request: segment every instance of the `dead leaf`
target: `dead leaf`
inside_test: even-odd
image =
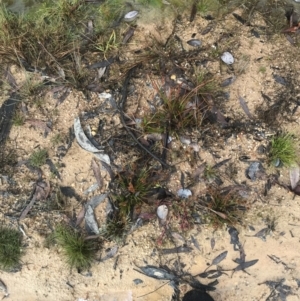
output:
[[[207,163],[205,162],[203,163],[197,167],[195,171],[192,174],[192,178],[196,180],[199,178],[201,178],[203,176],[206,166],[207,168]]]
[[[85,217],[85,221],[86,229],[89,234],[99,234],[99,228],[95,217],[93,208],[89,205],[87,205],[86,208]]]
[[[23,211],[19,219],[20,221],[24,219],[32,208],[35,202],[41,200],[45,200],[48,196],[50,192],[50,186],[49,182],[41,181],[37,183],[36,182],[35,190],[34,194],[30,202],[27,206]]]
[[[245,113],[248,117],[249,119],[253,119],[253,118],[252,114],[251,114],[246,102],[245,99],[240,96],[239,97],[239,101],[242,108]]]
[[[78,215],[77,214],[76,224],[75,222],[75,227],[79,226],[83,220],[84,219],[86,210],[84,206],[82,206],[82,208]]]
[[[135,189],[132,183],[133,182],[130,182],[127,189],[128,189],[129,192],[134,193],[135,193]]]
[[[228,253],[228,251],[225,251],[221,253],[216,257],[214,258],[211,264],[212,265],[216,265],[218,264],[225,259]]]
[[[294,166],[292,168],[291,166],[290,172],[290,176],[291,188],[293,191],[296,187],[299,181],[299,172],[300,174],[299,166]]]
[[[208,208],[208,209],[217,215],[224,219],[227,219],[227,215],[221,212],[216,211],[210,208]]]
[[[101,195],[97,195],[91,198],[90,201],[87,202],[87,206],[88,205],[92,207],[92,209],[94,209],[101,203],[106,199],[107,195],[108,194],[99,194]]]
[[[44,130],[45,136],[47,136],[51,131],[52,130],[48,123],[48,122],[36,119],[30,119],[26,120],[27,123],[36,128],[40,128],[40,129]]]
[[[100,170],[99,166],[95,160],[96,159],[92,159],[92,168],[95,178],[96,178],[99,189],[101,189],[103,186],[103,179],[102,179]]]

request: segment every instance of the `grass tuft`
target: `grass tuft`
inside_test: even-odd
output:
[[[13,117],[12,122],[14,126],[20,126],[24,125],[25,121],[25,116],[19,111],[15,112],[15,113]]]
[[[22,241],[22,237],[20,232],[18,230],[8,227],[1,225],[0,228],[0,267],[5,270],[7,270],[15,267],[19,265],[22,254],[21,245]]]
[[[46,159],[48,158],[48,153],[46,149],[40,149],[42,150],[38,150],[33,153],[32,154],[29,159],[29,163],[34,167],[40,167],[46,163]]]
[[[58,244],[62,249],[68,265],[72,268],[74,267],[78,269],[85,269],[89,268],[94,258],[96,249],[96,245],[94,241],[90,240],[86,240],[83,234],[74,229],[69,226],[61,224],[56,227],[55,231],[54,238]]]
[[[132,224],[129,217],[127,215],[127,217],[119,211],[117,211],[112,218],[108,220],[105,226],[102,230],[101,232],[104,237],[110,240],[113,240],[117,242],[121,242],[124,238],[130,229]]]
[[[179,87],[172,90],[168,96],[164,93],[160,93],[160,97],[162,104],[158,109],[153,115],[147,115],[143,118],[142,127],[146,133],[165,133],[167,129],[171,134],[177,134],[184,131],[184,130],[199,126],[201,124],[203,117],[202,110],[203,106],[207,105],[199,101],[199,103],[193,102],[194,91],[185,95],[181,95],[181,91],[180,87]]]
[[[210,222],[213,226],[217,228],[221,227],[225,224],[229,225],[233,225],[241,222],[241,220],[243,213],[246,209],[244,202],[241,197],[236,191],[229,191],[221,190],[217,187],[210,187],[207,193],[200,202],[202,208],[207,208],[208,218]]]
[[[269,152],[269,162],[273,165],[278,166],[282,165],[286,167],[289,167],[296,163],[297,159],[297,150],[294,139],[293,140],[293,135],[289,133],[285,133],[279,135],[271,140]]]
[[[121,216],[127,216],[132,214],[133,210],[140,206],[145,202],[145,198],[150,189],[151,185],[149,181],[149,171],[143,167],[141,170],[136,170],[136,167],[133,166],[131,167],[128,166],[127,170],[119,174],[117,182],[118,182],[121,192],[116,196],[115,201],[116,205],[120,208]]]

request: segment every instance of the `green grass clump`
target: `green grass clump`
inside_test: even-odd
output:
[[[68,265],[72,268],[74,267],[78,269],[85,269],[89,268],[94,258],[96,250],[96,245],[94,241],[90,240],[86,240],[83,234],[72,228],[66,225],[61,224],[56,227],[54,235],[55,240],[62,249]]]
[[[0,268],[7,270],[16,267],[20,263],[21,255],[22,257],[22,252],[21,248],[22,238],[21,234],[18,230],[8,227],[1,225],[0,228]]]
[[[297,150],[294,139],[293,140],[293,135],[288,133],[284,133],[277,136],[272,139],[270,145],[269,156],[269,160],[271,164],[277,166],[282,165],[286,167],[289,167],[296,163],[297,159]]]
[[[40,167],[46,163],[46,159],[48,158],[48,153],[46,149],[40,149],[42,150],[38,150],[33,153],[32,154],[29,159],[29,162],[31,166],[36,167]]]

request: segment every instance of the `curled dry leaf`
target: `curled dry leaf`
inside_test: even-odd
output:
[[[244,98],[240,96],[239,95],[239,99],[240,105],[245,113],[248,117],[249,119],[253,119],[253,118],[252,114],[251,114],[247,104]]]
[[[204,174],[204,172],[207,166],[207,163],[205,162],[201,164],[193,171],[192,176],[193,179],[197,180],[203,176]]]
[[[76,117],[74,120],[74,131],[76,139],[78,143],[81,147],[87,151],[94,153],[95,157],[99,159],[100,161],[104,161],[106,163],[110,165],[110,159],[108,155],[99,153],[102,150],[97,149],[91,142],[87,137],[84,132],[81,125],[79,117]]]
[[[116,244],[115,246],[111,248],[101,260],[101,262],[105,261],[115,256],[116,255],[118,250],[118,246]]]
[[[95,153],[94,152],[94,156],[100,160],[101,162],[105,162],[106,164],[110,165],[110,159],[108,155],[107,154]]]
[[[196,248],[200,251],[200,246],[198,240],[191,235],[191,238],[192,242]]]
[[[88,195],[89,193],[94,192],[97,188],[98,190],[98,183],[95,183],[93,184],[87,189],[83,192],[84,195]]]
[[[166,255],[173,254],[184,253],[188,253],[193,251],[194,250],[190,247],[185,245],[181,246],[179,246],[179,247],[163,249],[161,250],[161,254]]]
[[[0,279],[0,290],[2,290],[4,292],[5,296],[5,297],[9,295],[8,292],[6,284]]]
[[[45,200],[48,196],[50,192],[50,186],[49,182],[40,181],[36,183],[35,190],[35,191],[32,198],[30,202],[21,214],[19,221],[20,219],[20,221],[24,219],[33,206],[35,202],[41,200]]]
[[[98,187],[101,189],[103,185],[103,181],[100,170],[99,166],[95,160],[96,159],[92,159],[92,163],[91,164],[94,175],[97,181]]]
[[[108,194],[99,194],[101,195],[97,195],[91,198],[91,200],[87,202],[87,206],[88,205],[92,207],[92,209],[94,209],[101,203],[106,199],[107,195]]]
[[[79,117],[76,117],[74,120],[74,131],[78,144],[84,149],[90,152],[95,153],[99,152],[99,149],[96,148],[87,137],[84,132],[81,125]]]
[[[178,233],[173,231],[172,233],[171,231],[171,235],[172,237],[175,241],[176,242],[185,243],[185,240],[183,236]]]
[[[122,41],[122,44],[126,44],[131,38],[134,34],[135,28],[133,27],[129,27],[129,28],[124,35],[124,37]]]
[[[88,233],[93,234],[99,234],[99,228],[97,222],[95,218],[94,211],[92,207],[93,206],[87,205],[86,208],[85,218],[85,222],[86,228]]]
[[[175,275],[171,274],[165,270],[164,269],[149,265],[143,267],[139,267],[142,272],[149,277],[162,280],[173,280],[177,277]]]
[[[45,136],[47,136],[51,131],[51,129],[48,122],[36,119],[29,119],[25,121],[27,122],[27,123],[36,128],[40,128],[40,129],[44,130]]]
[[[75,223],[75,227],[79,226],[83,220],[84,219],[86,210],[84,206],[83,206],[78,215],[77,216],[76,222]]]
[[[296,166],[291,167],[290,172],[290,176],[291,188],[293,191],[296,187],[299,181],[299,175],[300,169],[299,171],[299,167],[298,165]]]

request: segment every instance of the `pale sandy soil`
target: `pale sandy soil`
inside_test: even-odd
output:
[[[226,226],[217,230],[206,224],[196,224],[189,232],[181,233],[193,250],[186,254],[161,255],[157,243],[161,230],[156,219],[136,230],[127,237],[125,245],[120,247],[116,256],[104,262],[96,261],[89,270],[81,273],[68,268],[58,246],[45,247],[45,237],[58,222],[66,219],[73,212],[78,213],[83,206],[73,198],[68,201],[67,209],[60,211],[43,210],[44,203],[37,205],[20,224],[24,229],[24,256],[21,270],[14,273],[0,272],[0,277],[8,287],[9,299],[14,301],[73,300],[105,301],[112,300],[125,301],[130,300],[159,301],[170,300],[174,289],[165,281],[151,278],[136,272],[137,266],[165,264],[172,269],[176,260],[185,265],[183,270],[194,275],[201,273],[219,253],[228,250],[227,258],[219,264],[224,269],[233,269],[238,265],[232,261],[240,255],[233,249]],[[174,193],[180,188],[180,174],[187,171],[191,172],[204,161],[211,165],[228,158],[237,170],[234,182],[246,184],[251,188],[247,199],[250,209],[244,216],[243,226],[237,225],[240,240],[244,247],[247,261],[257,259],[257,263],[245,272],[239,271],[221,276],[214,292],[210,293],[216,301],[227,301],[282,300],[293,301],[300,300],[300,257],[299,253],[300,221],[300,197],[278,186],[273,186],[267,196],[263,195],[265,180],[252,181],[244,175],[249,163],[238,160],[241,155],[248,155],[251,161],[264,157],[255,151],[260,144],[267,145],[267,140],[258,141],[245,129],[224,137],[218,127],[210,128],[200,130],[216,131],[209,133],[209,147],[200,140],[199,158],[193,163],[188,156],[189,148],[174,137],[171,152],[181,148],[183,162],[175,164],[177,171],[171,175],[167,188]],[[223,100],[221,112],[227,117],[244,121],[248,118],[239,104],[238,97],[244,98],[259,127],[275,132],[257,119],[256,113],[266,102],[261,95],[261,91],[273,100],[286,88],[273,80],[273,73],[294,80],[293,98],[300,100],[299,49],[291,45],[283,35],[275,36],[271,41],[262,35],[258,39],[250,33],[251,28],[242,25],[229,14],[225,20],[216,24],[211,32],[203,36],[199,34],[210,21],[198,17],[191,25],[184,16],[176,34],[184,41],[190,39],[193,32],[209,50],[222,34],[228,32],[233,33],[223,50],[230,50],[236,60],[234,65],[237,80],[225,90],[230,91],[230,100]],[[58,133],[66,135],[73,124],[74,118],[98,105],[101,101],[95,92],[91,101],[87,102],[82,93],[72,90],[67,99],[55,109],[56,101],[49,92],[43,101],[41,110],[30,104],[28,108],[32,118],[45,120],[43,112],[54,120],[52,132],[45,138],[42,131],[26,124],[20,127],[13,126],[9,138],[20,151],[18,160],[28,159],[33,150],[39,147],[48,149],[50,158],[55,162],[60,162],[61,181],[51,175],[48,165],[42,167],[44,179],[50,180],[52,186],[71,186],[86,202],[91,196],[82,193],[96,182],[90,165],[93,155],[84,150],[74,141],[66,156],[59,160],[56,156],[56,148],[50,140]],[[17,186],[25,196],[3,198],[1,202],[1,219],[17,227],[19,213],[28,200],[35,176],[24,167],[14,176]],[[128,107],[133,117],[141,117],[149,108],[146,101],[155,95],[155,89],[146,83],[156,81],[158,86],[163,84],[161,78],[150,74],[145,74],[131,82],[137,91],[128,97]],[[132,49],[138,49],[142,43],[151,43],[151,35],[164,41],[172,31],[169,23],[149,24],[142,19],[128,48],[128,60]],[[114,114],[107,104],[108,110],[100,116],[86,121],[92,126],[98,124],[100,118],[105,120],[105,129],[113,134],[124,132],[118,114]],[[284,299],[268,299],[272,291],[264,282],[282,280],[291,288],[291,293]],[[299,108],[290,122],[280,117],[281,128],[290,131],[299,137]],[[204,68],[216,75],[219,81],[233,75],[227,71],[220,72],[219,59],[208,62]],[[266,217],[277,220],[275,230],[263,240],[252,236],[266,226]],[[115,163],[120,166],[133,159],[130,154],[116,151]],[[105,222],[105,204],[100,204],[95,213],[100,228]],[[202,194],[207,184],[201,181],[191,189],[194,197]],[[226,174],[227,165],[220,168],[220,174],[225,186],[234,183]],[[280,169],[280,181],[289,185],[289,170]],[[109,176],[103,172],[104,186],[93,194],[103,193],[107,191]],[[103,249],[99,251],[98,258],[109,248],[115,246],[114,242],[104,241]],[[200,251],[191,243],[191,234],[199,242]],[[180,284],[182,295],[191,288],[187,284]],[[270,168],[263,162],[268,174],[276,173],[275,168]],[[18,73],[17,81],[21,84],[26,76]],[[277,256],[282,261],[277,263],[271,259],[271,255]],[[137,285],[132,280],[140,278],[143,282]],[[211,238],[215,238],[215,248],[211,248]],[[213,280],[197,278],[205,284]],[[174,247],[169,241],[162,247]],[[4,182],[0,190],[7,189]],[[174,225],[174,231],[181,232]],[[242,67],[246,59],[248,65]],[[249,224],[255,228],[250,231]]]

